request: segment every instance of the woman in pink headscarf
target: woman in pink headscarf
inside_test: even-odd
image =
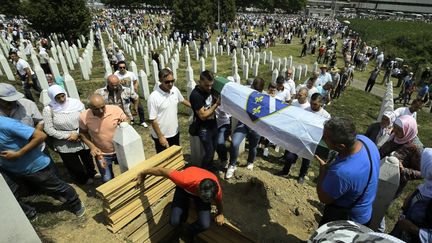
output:
[[[393,133],[389,139],[379,150],[381,159],[382,159],[386,156],[390,156],[391,154],[399,160],[400,174],[400,184],[395,197],[399,195],[409,180],[421,179],[420,164],[421,154],[413,141],[416,137],[418,132],[416,120],[412,116],[404,115],[396,119],[393,128]]]

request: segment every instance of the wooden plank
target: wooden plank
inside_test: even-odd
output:
[[[109,219],[114,223],[122,218],[125,213],[129,212],[134,209],[138,207],[146,207],[139,213],[141,213],[148,207],[153,203],[159,200],[159,199],[173,188],[176,186],[172,181],[168,179],[164,179],[159,185],[159,186],[154,188],[146,193],[128,202],[121,207],[114,211],[109,214]]]
[[[133,233],[139,228],[150,220],[156,215],[163,210],[168,206],[170,207],[174,194],[175,189],[171,191],[168,194],[158,202],[153,205],[137,218],[134,220],[124,228],[122,229],[121,233],[127,237],[128,237]]]
[[[149,168],[154,167],[164,161],[175,156],[179,153],[181,154],[181,147],[174,145],[144,161],[134,167],[134,168],[123,173],[111,180],[103,184],[96,189],[97,193],[103,196],[105,196],[116,190],[119,186],[124,184],[131,180],[131,178],[135,178],[139,172],[145,169]]]
[[[170,215],[170,209],[167,214],[165,211],[161,211],[156,215],[154,216],[153,220],[149,221],[148,223],[144,224],[137,230],[131,235],[128,238],[133,242],[139,241],[142,242],[149,238],[150,236],[162,228],[164,225],[169,223]]]
[[[146,240],[143,242],[148,243],[158,243],[162,240],[175,229],[168,223],[164,225],[163,226],[160,230],[153,234]]]
[[[119,188],[104,197],[105,201],[111,202],[128,191],[132,189],[136,186],[136,183],[135,178],[131,178],[131,180],[126,183],[122,185],[119,185]],[[184,164],[183,158],[183,156],[181,155],[177,155],[165,161],[158,165],[158,167],[173,168],[173,166],[177,164],[175,162],[180,163],[180,161],[183,161],[182,164]],[[156,178],[153,176],[150,177],[145,180]]]
[[[164,179],[161,177],[149,176],[139,188],[135,188],[136,184],[136,181],[133,181],[124,186],[123,185],[124,191],[122,194],[115,195],[111,197],[107,197],[104,202],[108,208],[112,209],[117,207],[125,201],[129,200],[134,197],[145,192],[160,183]],[[163,166],[161,166],[165,168],[176,169],[182,168],[184,164],[182,158],[178,158],[170,163]]]

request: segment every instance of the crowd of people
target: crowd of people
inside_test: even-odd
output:
[[[372,216],[372,206],[377,194],[381,161],[392,160],[399,164],[400,182],[394,199],[399,197],[408,181],[426,179],[406,200],[401,217],[390,234],[409,242],[425,242],[432,237],[432,187],[432,150],[424,147],[418,136],[417,113],[429,100],[429,86],[431,75],[429,68],[423,71],[418,84],[408,66],[401,66],[395,61],[384,58],[384,53],[377,48],[369,46],[345,26],[333,20],[281,15],[264,16],[252,14],[240,14],[234,23],[221,23],[223,32],[215,39],[226,51],[238,48],[270,48],[278,43],[302,45],[301,57],[315,54],[320,68],[303,82],[294,82],[292,68],[280,74],[274,82],[256,76],[246,83],[254,91],[268,95],[284,103],[312,113],[325,119],[322,139],[330,151],[328,157],[314,156],[320,168],[316,187],[318,198],[325,206],[320,226],[336,220],[350,220],[369,227]],[[20,30],[1,33],[13,43],[9,56],[16,69],[17,79],[22,82],[23,94],[10,84],[0,83],[0,171],[29,219],[36,220],[36,210],[21,199],[23,189],[47,193],[63,203],[80,218],[86,209],[73,187],[57,176],[54,162],[48,149],[58,154],[74,183],[81,185],[92,185],[100,178],[103,184],[115,177],[113,166],[118,161],[112,140],[118,124],[123,121],[148,128],[142,102],[138,94],[138,77],[127,68],[127,56],[118,46],[109,44],[105,50],[115,72],[106,77],[106,84],[93,92],[88,99],[88,109],[80,100],[69,97],[64,88],[61,77],[54,77],[48,65],[50,40],[33,41],[39,50],[39,60],[50,86],[47,91],[51,102],[40,112],[34,101],[32,87],[39,94],[41,88],[31,65],[19,56],[30,54],[19,52]],[[178,119],[178,103],[192,109],[193,119],[188,131],[190,136],[197,136],[205,150],[202,160],[182,171],[154,168],[142,171],[137,179],[139,185],[147,175],[163,176],[170,179],[177,185],[172,206],[171,225],[182,226],[191,198],[195,202],[198,214],[198,220],[185,228],[191,238],[210,227],[212,202],[217,206],[216,222],[223,225],[222,189],[218,179],[230,179],[235,175],[239,161],[240,145],[245,138],[248,142],[246,168],[253,171],[259,146],[263,147],[263,158],[267,156],[271,142],[239,120],[232,124],[234,119],[220,107],[221,101],[213,88],[214,74],[209,71],[201,72],[196,86],[187,98],[176,86],[173,72],[168,68],[161,68],[158,74],[159,80],[147,100],[149,129],[157,154],[172,145],[180,145],[180,129]],[[354,80],[354,70],[364,71],[373,59],[376,67],[371,71],[365,90],[370,93],[381,71],[385,72],[383,82],[387,82],[391,76],[398,78],[401,93],[394,101],[403,101],[403,106],[393,111],[384,112],[380,121],[370,125],[364,135],[360,135],[353,121],[328,113],[326,109]],[[109,10],[93,21],[93,28],[131,36],[134,41],[143,30],[146,37],[153,35],[160,37],[170,29],[165,17],[147,20],[144,12],[138,12],[135,17],[128,16],[128,10]],[[211,30],[204,33],[182,33],[174,29],[170,36],[186,45],[199,36],[205,45],[211,38]],[[300,156],[286,149],[280,160],[284,167],[275,175],[286,177]],[[301,185],[304,181],[312,160],[301,158],[302,162],[297,180]],[[416,84],[422,88],[411,102],[411,95],[416,89]],[[31,38],[26,36],[26,47],[33,48]],[[337,63],[338,51],[343,57],[343,64]],[[384,232],[386,223],[383,218],[379,231]],[[145,23],[152,27],[144,30],[140,27]],[[95,42],[99,42],[101,36],[95,36]],[[343,43],[338,49],[338,42],[341,38]],[[256,33],[261,28],[261,35]]]

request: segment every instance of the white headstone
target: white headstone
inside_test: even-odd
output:
[[[246,56],[242,55],[241,54],[240,63],[241,68],[245,67],[244,66],[245,61],[245,57]]]
[[[10,67],[8,62],[4,56],[4,55],[0,53],[0,62],[2,66],[2,67],[5,72],[7,76],[7,79],[10,81],[15,81],[15,78]]]
[[[164,49],[163,52],[164,63],[169,63],[169,60],[167,50]]]
[[[40,66],[36,66],[34,69],[34,71],[38,79],[40,85],[42,89],[46,89],[46,91],[49,87],[49,85],[46,78],[45,74],[43,70]]]
[[[275,82],[279,74],[279,71],[276,69],[274,69],[272,73],[272,82]]]
[[[163,55],[159,55],[159,60],[160,64],[161,68],[160,66],[161,69],[165,68],[165,59]]]
[[[159,78],[158,76],[159,72],[157,62],[153,60],[152,61],[152,69],[154,84],[157,84],[159,82]]]
[[[138,77],[138,73],[139,75],[136,63],[133,61],[131,61],[129,65],[131,69],[131,71],[136,75],[134,76]],[[131,83],[131,88],[133,88],[133,83]]]
[[[113,138],[113,142],[119,164],[120,170],[122,173],[132,168],[138,164],[145,160],[144,148],[141,135],[139,135],[133,127],[126,122],[122,122],[117,128]]]
[[[146,55],[144,55],[143,58],[144,66],[144,70],[146,74],[151,75],[149,64],[149,57]]]
[[[300,80],[302,76],[302,67],[299,65],[296,69],[296,73],[295,71],[296,76],[296,80]]]
[[[64,57],[63,55],[59,55],[59,58],[63,73],[64,74],[69,73],[65,58]]]
[[[134,61],[138,60],[136,58],[136,50],[133,46],[132,48],[132,53],[133,61]]]
[[[265,50],[263,53],[263,57],[262,61],[263,59],[263,64],[266,64],[267,59],[267,55]]]
[[[249,63],[247,62],[244,63],[243,72],[243,76],[246,81],[248,79],[249,71]]]
[[[273,58],[272,51],[269,51],[268,60],[270,60],[268,61],[273,60]]]
[[[39,104],[40,102],[43,106],[47,106],[51,101],[50,97],[49,97],[47,89],[43,89],[40,94],[39,99]]]
[[[77,62],[79,57],[79,52],[77,47],[74,43],[72,46],[75,53],[75,57],[77,58]]]
[[[66,73],[64,76],[64,85],[67,92],[70,98],[80,99],[79,95],[74,79],[68,74],[70,73]]]
[[[259,66],[259,61],[255,61],[254,65],[253,66],[253,76],[256,77],[258,76]]]
[[[205,60],[202,56],[200,59],[200,72],[201,72],[205,71],[206,67],[205,69]]]
[[[274,61],[272,58],[269,62],[269,67],[270,71],[274,71],[272,70],[275,69]]]
[[[150,91],[148,83],[148,77],[146,73],[142,70],[140,70],[140,77],[139,81],[140,83],[139,88],[140,86],[143,95],[146,100],[147,100],[150,94]]]
[[[82,49],[82,44],[80,40],[78,38],[77,40],[78,48],[81,49]]]
[[[177,79],[177,65],[175,59],[176,58],[171,58],[170,61],[170,66],[171,70],[173,73],[174,80],[175,79]]]
[[[206,46],[204,46],[204,57],[207,58],[208,56],[208,51]]]
[[[294,57],[290,56],[288,58],[288,64],[287,62],[288,69],[292,68],[293,64],[293,58]]]
[[[90,80],[88,72],[88,69],[85,62],[83,58],[79,57],[79,63],[81,71],[82,77],[85,80]]]
[[[70,53],[68,49],[66,49],[65,52],[66,56],[66,60],[69,68],[71,70],[75,70],[73,61]]]
[[[50,68],[54,77],[58,77],[61,76],[58,68],[57,65],[56,61],[52,58],[50,58],[49,61]]]
[[[279,70],[281,70],[281,58],[278,58],[276,62],[276,64],[275,68]]]
[[[302,68],[302,73],[305,78],[307,75],[307,73],[308,67],[305,63]]]
[[[196,82],[194,80],[194,76],[192,67],[188,66],[186,70],[187,88],[187,97],[189,98],[192,91],[195,87],[196,86]]]
[[[213,73],[217,73],[217,60],[216,56],[213,56],[212,61],[212,71]]]
[[[315,73],[318,69],[318,64],[316,61],[313,65],[312,69],[312,73]]]
[[[52,58],[57,62],[55,63],[59,63],[59,61],[56,48],[53,46],[52,46],[50,50],[51,50],[51,54]]]

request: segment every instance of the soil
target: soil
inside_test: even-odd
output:
[[[317,227],[317,220],[319,222],[321,205],[318,201],[314,187],[307,182],[301,185],[292,177],[288,178],[272,175],[280,166],[265,161],[259,160],[252,172],[243,167],[239,167],[235,173],[234,177],[228,180],[220,179],[223,191],[225,217],[231,222],[242,230],[242,232],[258,242],[297,242],[308,239],[311,234]],[[86,185],[78,187],[72,184],[87,207],[87,214],[82,218],[78,219],[72,214],[59,207],[53,207],[52,204],[58,204],[48,197],[29,198],[38,209],[40,217],[34,224],[35,228],[43,242],[57,242],[61,243],[82,242],[102,242],[106,243],[117,242],[127,242],[121,234],[113,234],[109,232],[104,224],[105,220],[102,211],[102,203],[96,196],[94,190],[97,185]],[[61,167],[60,174],[65,172]]]

